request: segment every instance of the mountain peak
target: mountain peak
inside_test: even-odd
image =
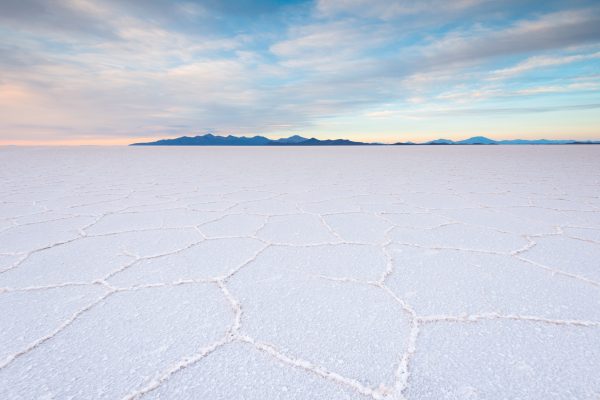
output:
[[[295,143],[299,143],[307,140],[307,138],[297,135],[292,135],[294,136],[289,136],[291,137],[277,139],[277,142],[280,143],[288,143],[290,144]]]
[[[475,136],[470,138],[456,142],[458,144],[497,144],[497,142],[496,141],[483,136]]]
[[[451,140],[441,138],[439,139],[433,140],[426,143],[424,144],[439,145],[448,145],[453,144],[455,143]]]

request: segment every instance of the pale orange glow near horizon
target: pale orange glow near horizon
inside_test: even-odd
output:
[[[447,134],[439,133],[421,133],[421,134],[409,136],[403,135],[390,136],[373,134],[371,135],[362,135],[352,134],[337,136],[327,136],[328,139],[347,139],[361,142],[391,144],[401,142],[405,142],[424,143],[431,140],[440,139],[461,140],[476,136],[484,136],[491,139],[498,140],[529,139],[542,139],[587,140],[596,140],[594,136],[590,138],[575,135],[537,134],[525,133],[513,135],[509,137],[495,134],[474,133],[466,135]],[[0,146],[26,146],[28,147],[47,146],[127,146],[133,143],[146,142],[151,142],[163,139],[174,139],[183,136],[201,136],[204,134],[198,133],[189,133],[175,136],[147,137],[89,138],[46,140],[14,140],[12,141],[0,140]],[[233,136],[244,136],[248,137],[259,136],[264,136],[271,139],[276,139],[288,137],[296,134],[309,138],[313,137],[324,138],[320,135],[304,135],[300,133],[291,133],[288,135],[278,135],[242,134]],[[228,134],[222,134],[224,137]]]
[[[158,140],[157,138],[147,137],[138,137],[134,138],[128,138],[84,139],[79,138],[77,139],[47,140],[43,141],[29,140],[16,140],[10,141],[0,140],[0,146],[77,146],[125,146],[133,143]]]

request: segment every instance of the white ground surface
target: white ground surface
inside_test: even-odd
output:
[[[281,148],[0,148],[0,399],[423,399],[600,399],[600,146]]]

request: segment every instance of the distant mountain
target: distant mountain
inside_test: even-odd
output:
[[[600,141],[595,141],[590,140],[586,141],[574,141],[567,144],[581,145],[598,144],[600,144]]]
[[[420,144],[423,145],[545,145],[568,144],[600,144],[600,141],[586,141],[564,140],[553,140],[543,139],[529,140],[525,139],[503,140],[495,140],[482,136],[477,136],[458,141],[454,141],[447,139],[438,139]],[[398,145],[409,143],[396,143]]]
[[[296,135],[284,138],[274,140],[261,136],[247,137],[243,136],[239,137],[233,136],[218,136],[209,134],[192,137],[185,136],[172,139],[164,139],[153,142],[138,143],[130,144],[133,146],[325,146],[370,145],[370,143],[357,142],[345,139],[321,140],[314,138],[309,139]]]
[[[321,140],[315,138],[311,138],[303,141],[292,143],[284,143],[284,144],[300,146],[338,146],[359,145],[374,145],[370,143],[352,141],[347,139]],[[282,143],[271,143],[275,145],[279,145]]]
[[[540,145],[545,144],[572,144],[576,142],[572,140],[550,140],[546,139],[532,140],[516,139],[514,140],[502,140],[497,142],[500,144],[512,145],[527,144],[536,144]]]
[[[424,143],[428,145],[494,145],[499,144],[503,141],[498,141],[482,136],[477,136],[458,141],[455,141],[447,139],[439,139]],[[502,144],[533,144],[529,142],[531,141],[521,140],[515,141],[506,141]],[[512,143],[517,141],[523,143]]]
[[[298,135],[294,135],[287,138],[281,138],[276,140],[277,143],[290,144],[295,144],[306,141],[308,139]]]
[[[455,143],[451,140],[443,139],[437,139],[425,143],[423,144],[430,145],[450,145]]]
[[[383,145],[380,143],[375,143],[359,142],[346,139],[330,139],[322,140],[314,138],[307,138],[297,135],[291,136],[287,138],[272,139],[262,136],[244,137],[246,136],[219,136],[211,134],[206,134],[199,136],[191,137],[185,136],[172,139],[164,139],[152,142],[138,143],[130,144],[133,146],[351,146],[374,145]],[[553,140],[544,139],[532,140],[521,139],[507,140],[495,140],[487,138],[483,136],[477,136],[458,141],[454,141],[442,138],[423,143],[403,142],[394,143],[393,145],[545,145],[568,144],[600,144],[600,141]]]
[[[475,137],[471,137],[471,138],[455,142],[453,143],[456,144],[471,144],[484,145],[497,144],[498,142],[494,140],[481,136],[477,136]]]
[[[225,137],[223,136],[217,136],[210,134],[192,137],[185,136],[173,139],[164,139],[153,142],[139,143],[135,143],[131,145],[140,146],[144,145],[147,146],[260,146],[267,145],[272,142],[272,140],[262,136],[246,137],[238,137],[230,135]]]

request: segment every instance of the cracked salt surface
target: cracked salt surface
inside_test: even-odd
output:
[[[0,399],[52,399],[75,398],[114,399],[307,399],[456,399],[461,398],[596,399],[600,397],[600,246],[600,147],[586,146],[458,147],[268,148],[0,148],[0,275]]]
[[[597,328],[592,329],[518,321],[504,321],[492,320],[468,324],[459,324],[444,322],[433,323],[424,329],[417,342],[418,349],[414,357],[406,397],[420,399],[460,398],[553,399],[596,399],[600,392],[599,380],[597,372],[600,361],[600,336]]]
[[[213,399],[236,399],[243,398],[248,400],[283,399],[297,398],[302,399],[364,399],[369,398],[348,388],[342,387],[334,382],[319,377],[301,368],[293,368],[264,352],[257,349],[252,345],[238,342],[223,346],[192,367],[173,377],[161,387],[146,397],[150,399]]]

